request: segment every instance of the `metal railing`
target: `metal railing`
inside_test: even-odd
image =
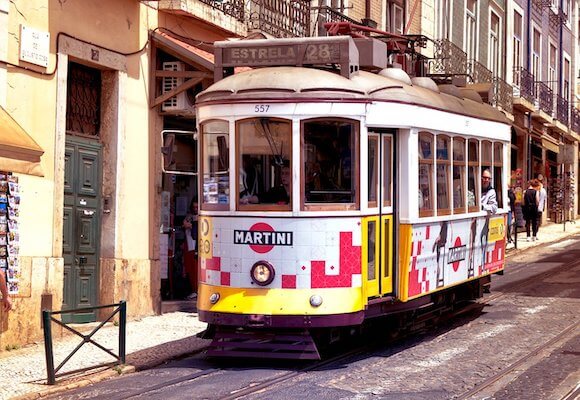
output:
[[[463,75],[467,74],[467,54],[460,48],[447,39],[439,39],[432,42],[434,47],[433,58],[429,61],[428,68],[428,74],[433,75],[446,76]]]
[[[523,98],[531,103],[534,103],[536,97],[535,93],[534,76],[526,69],[522,67],[515,67],[513,73],[513,83],[516,89],[517,95],[515,92],[513,96]]]
[[[541,111],[545,112],[551,116],[553,115],[553,92],[545,83],[541,82],[536,82],[537,105]]]
[[[224,1],[208,0],[199,0],[199,1],[212,7],[213,8],[221,11],[225,14],[233,17],[241,22],[245,22],[245,6],[244,1],[238,0],[228,0]]]
[[[310,0],[253,0],[250,4],[250,17],[248,21],[248,27],[251,29],[256,29],[270,34],[278,38],[291,37],[301,37],[310,36],[309,32],[310,24]]]
[[[470,79],[471,83],[482,83],[491,82],[493,78],[493,73],[482,64],[475,60],[469,60],[467,65],[468,71],[468,75]]]
[[[513,111],[513,87],[504,80],[498,77],[494,77],[492,83],[492,91],[491,95],[490,104],[496,107],[499,107],[511,114]]]
[[[315,23],[314,32],[316,32],[317,36],[327,36],[327,32],[325,28],[324,29],[324,24],[328,22],[348,22],[354,24],[361,24],[361,22],[353,19],[343,14],[328,6],[322,6],[318,7],[312,7],[312,14],[314,15]]]
[[[91,343],[105,352],[117,359],[118,364],[125,364],[126,342],[126,301],[120,301],[120,303],[93,307],[88,307],[69,310],[57,311],[53,312],[45,310],[42,311],[42,315],[44,336],[46,361],[47,369],[47,381],[49,385],[54,385],[56,382],[57,373],[85,343]],[[64,323],[54,318],[53,315],[95,310],[107,308],[117,307],[106,320],[103,321],[87,335],[85,335]],[[54,365],[54,357],[52,337],[52,329],[51,322],[54,322],[82,338],[82,340],[72,352],[55,368]],[[117,355],[92,339],[96,332],[115,316],[119,312],[119,354]],[[83,370],[95,368],[112,364],[108,363],[84,368]],[[75,370],[60,374],[58,376],[64,375],[79,371]]]
[[[571,110],[571,129],[578,134],[580,134],[580,109],[573,107]]]
[[[556,109],[555,116],[558,121],[567,126],[569,125],[569,104],[568,100],[558,95],[555,95]]]

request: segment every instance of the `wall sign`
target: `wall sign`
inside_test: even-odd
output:
[[[20,35],[20,60],[30,63],[45,67],[48,67],[50,39],[50,35],[48,32],[40,31],[21,24]]]

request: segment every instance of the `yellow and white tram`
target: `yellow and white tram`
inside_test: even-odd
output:
[[[330,53],[342,63],[341,74],[324,68],[277,66],[248,69],[220,79],[196,98],[200,147],[200,215],[199,222],[200,276],[198,306],[200,320],[207,322],[214,337],[214,355],[266,356],[270,350],[273,357],[318,358],[318,352],[307,336],[324,329],[359,326],[367,319],[442,302],[479,298],[491,275],[504,269],[510,123],[501,112],[482,102],[474,91],[449,85],[437,86],[430,78],[411,78],[400,69],[386,68],[377,73],[363,71],[358,45],[349,37],[320,39],[262,40],[216,43],[216,61],[228,66],[284,64],[298,55],[323,58]],[[483,169],[491,170],[499,209],[494,215],[481,210],[481,176]],[[296,346],[296,338],[302,338],[302,346]],[[254,341],[267,336],[273,341]],[[236,64],[235,57],[245,60]]]

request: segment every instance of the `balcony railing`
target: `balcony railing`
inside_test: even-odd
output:
[[[496,107],[499,107],[511,114],[513,110],[513,87],[504,80],[498,77],[494,77],[493,80],[492,92],[492,96],[490,100],[490,104]]]
[[[535,103],[535,92],[534,77],[529,71],[524,68],[520,67],[514,68],[513,81],[515,87],[514,96],[517,97],[523,98],[531,103]]]
[[[568,100],[558,95],[555,95],[556,105],[556,111],[555,115],[557,120],[563,124],[567,126],[569,125],[569,104]]]
[[[553,93],[551,89],[544,83],[540,82],[536,82],[537,104],[540,110],[545,112],[551,116],[553,115]]]
[[[446,39],[439,39],[433,41],[434,50],[433,55],[433,59],[430,60],[428,66],[428,75],[433,76],[431,77],[442,76],[451,77],[455,75],[466,75],[467,71],[467,54],[457,46],[448,40]]]
[[[324,28],[324,24],[328,22],[347,22],[355,24],[361,24],[361,22],[353,19],[343,14],[328,6],[322,6],[318,7],[312,7],[312,13],[316,22],[315,30],[316,30],[318,36],[326,36],[328,31]]]
[[[245,6],[243,1],[235,0],[222,1],[208,0],[201,0],[199,1],[221,11],[225,14],[233,17],[239,21],[244,22],[245,20]]]
[[[577,133],[578,134],[580,134],[580,109],[574,107],[574,108],[571,109],[571,129]]]
[[[491,82],[493,78],[493,73],[482,64],[477,61],[472,59],[468,61],[468,74],[469,78],[472,83],[482,83]]]
[[[270,34],[278,38],[291,37],[301,37],[310,36],[309,30],[310,24],[310,0],[253,0],[250,4],[250,17],[248,23],[249,28],[259,30]]]

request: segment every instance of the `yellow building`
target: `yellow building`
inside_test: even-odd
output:
[[[8,270],[14,308],[8,313],[0,313],[0,351],[10,346],[28,343],[41,337],[41,309],[74,309],[127,301],[129,318],[161,312],[162,278],[168,278],[172,267],[168,262],[167,251],[175,242],[167,233],[160,233],[161,218],[167,218],[173,211],[162,201],[170,196],[196,195],[195,175],[162,174],[163,128],[195,131],[194,111],[190,99],[210,83],[213,76],[213,57],[203,47],[227,37],[245,36],[247,27],[237,19],[200,1],[74,0],[0,0],[0,197],[0,256]],[[175,140],[171,149],[185,149],[196,154],[193,134],[164,134]],[[64,321],[85,322],[101,318],[94,310],[63,315]],[[4,197],[1,192],[3,176],[5,181],[12,180]]]

